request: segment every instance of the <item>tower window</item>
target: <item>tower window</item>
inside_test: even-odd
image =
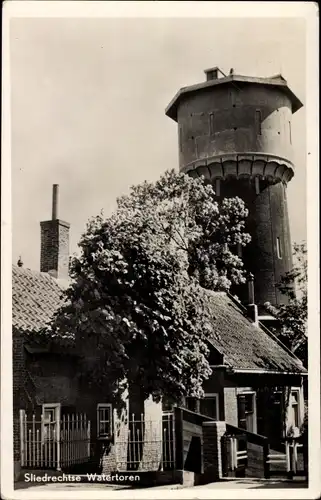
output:
[[[260,182],[259,177],[255,177],[255,191],[257,195],[260,193]]]
[[[288,122],[289,126],[289,136],[290,144],[292,144],[292,138],[291,127],[291,123],[290,121]]]
[[[210,113],[209,116],[209,123],[210,135],[213,135],[214,133],[214,113]]]
[[[183,149],[183,143],[182,132],[182,128],[183,127],[179,126],[179,148],[181,153]]]
[[[256,110],[255,113],[255,123],[256,133],[257,135],[261,135],[262,134],[262,130],[261,126],[262,122],[262,117],[261,110]]]
[[[220,183],[221,185],[220,179],[216,179],[215,182],[215,192],[216,196],[220,196],[220,186],[221,188]]]
[[[282,252],[280,239],[278,236],[276,239],[277,255],[280,260],[282,257]]]

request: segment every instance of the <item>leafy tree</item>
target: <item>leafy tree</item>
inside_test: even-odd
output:
[[[220,205],[215,200],[213,188],[202,179],[195,179],[168,170],[156,183],[145,182],[131,188],[130,194],[118,198],[116,211],[106,219],[101,215],[90,220],[79,244],[80,256],[74,257],[71,263],[72,282],[66,293],[66,303],[56,314],[52,327],[54,335],[73,338],[81,353],[93,381],[112,388],[115,397],[121,393],[126,385],[138,384],[145,399],[151,394],[156,401],[165,393],[178,400],[187,393],[196,397],[202,395],[202,383],[211,373],[207,358],[208,354],[207,337],[212,334],[209,290],[229,290],[230,285],[245,282],[242,260],[236,255],[236,244],[246,245],[250,238],[243,230],[248,212],[239,198],[223,200]]]
[[[284,275],[278,285],[279,290],[288,298],[288,303],[275,308],[268,303],[266,305],[269,310],[278,320],[280,327],[274,331],[283,343],[294,353],[301,359],[305,366],[307,366],[307,251],[305,242],[300,244],[294,244],[294,265],[292,270]]]

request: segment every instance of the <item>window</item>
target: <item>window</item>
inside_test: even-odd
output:
[[[290,144],[292,144],[292,140],[291,127],[291,123],[290,121],[288,122],[289,126],[289,136]]]
[[[218,196],[219,198],[220,194],[221,181],[220,179],[216,179],[215,182],[215,192],[216,196]]]
[[[101,439],[109,437],[112,435],[112,404],[97,404],[97,437]]]
[[[256,176],[255,179],[255,191],[257,195],[260,193],[260,181],[259,177]]]
[[[60,417],[61,407],[60,403],[55,403],[51,404],[42,404],[42,439],[46,441],[56,441],[60,422]]]
[[[178,129],[179,137],[179,147],[181,153],[183,150],[183,143],[182,130],[182,126],[179,126],[179,131]]]
[[[185,400],[185,405],[186,409],[187,409],[194,412],[198,412],[198,399],[193,397],[186,397]]]
[[[212,418],[216,420],[219,420],[219,407],[218,394],[205,394],[205,397],[200,399],[200,412],[201,414]]]
[[[166,396],[163,396],[162,401],[162,411],[165,412],[169,411],[173,411],[173,409],[176,405],[176,403],[174,399],[170,397]]]
[[[280,260],[282,257],[281,244],[280,239],[278,236],[276,239],[277,255]]]
[[[299,427],[299,389],[294,389],[296,390],[291,390],[290,402],[291,424],[295,427]]]
[[[247,393],[243,393],[239,394],[237,399],[238,407],[238,427],[245,429],[250,432],[257,433],[256,408],[256,396],[255,392],[249,392]]]
[[[214,114],[213,112],[209,114],[209,123],[210,135],[213,135],[214,133]]]
[[[262,120],[261,110],[256,110],[255,113],[255,124],[256,134],[261,136],[262,130],[261,126]]]
[[[185,397],[185,407],[189,410],[212,418],[218,421],[219,417],[219,405],[218,394],[208,393],[210,394],[205,394],[205,397],[200,399],[191,397]]]

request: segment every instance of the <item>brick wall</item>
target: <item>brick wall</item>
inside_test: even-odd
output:
[[[56,278],[68,279],[69,263],[69,231],[70,225],[66,222],[57,219],[57,220],[44,221],[40,223],[41,225],[41,245],[40,268],[42,272],[54,271],[53,274]]]
[[[14,461],[20,461],[20,435],[19,412],[20,408],[24,408],[26,403],[22,387],[26,375],[25,362],[24,337],[20,332],[14,330],[12,336],[12,354],[13,356],[12,360],[13,364],[13,410],[14,444]]]
[[[226,431],[226,422],[218,421],[216,422],[203,422],[203,453],[204,475],[205,482],[217,481],[223,477],[222,462],[222,450],[221,441],[223,436]]]

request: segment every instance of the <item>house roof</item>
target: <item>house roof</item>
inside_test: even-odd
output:
[[[177,113],[179,105],[182,99],[189,95],[197,93],[195,92],[200,92],[206,89],[224,85],[231,85],[236,86],[238,83],[243,85],[248,84],[263,85],[272,88],[277,88],[283,92],[290,99],[292,106],[292,112],[294,113],[302,107],[302,103],[289,87],[286,80],[281,75],[277,75],[268,78],[256,77],[252,77],[232,74],[228,76],[207,81],[182,88],[178,91],[165,110],[166,115],[176,121],[177,121]]]
[[[233,370],[278,372],[295,373],[305,373],[307,372],[300,360],[294,355],[268,330],[262,326],[255,326],[244,314],[243,307],[227,294],[219,292],[209,292],[211,296],[213,315],[213,335],[210,340],[211,345],[223,355],[224,359],[224,364],[230,366]]]
[[[243,307],[225,293],[215,292],[208,292],[211,296],[213,316],[213,334],[210,340],[211,345],[224,356],[224,364],[235,370],[246,370],[253,371],[264,370],[269,371],[302,373],[306,372],[300,360],[289,351],[265,328],[255,326],[244,314]],[[49,274],[31,270],[21,267],[13,266],[13,280],[12,284],[13,302],[12,319],[13,327],[27,333],[39,331],[45,327],[62,302],[62,292],[69,283],[52,278]]]
[[[44,273],[17,266],[13,266],[12,277],[12,327],[25,332],[37,332],[44,328],[51,318],[62,302],[62,293],[68,283],[63,280],[58,280],[51,277],[48,273]]]

